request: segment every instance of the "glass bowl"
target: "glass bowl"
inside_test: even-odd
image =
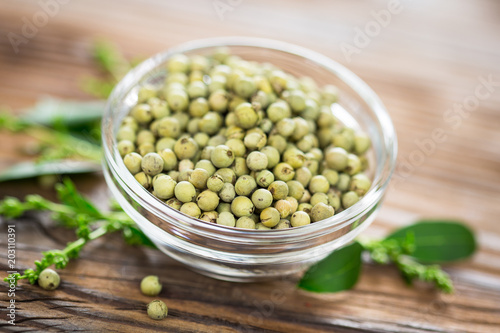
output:
[[[244,282],[263,280],[298,272],[322,259],[334,250],[350,242],[372,222],[380,206],[394,168],[397,150],[396,134],[391,119],[377,95],[359,78],[343,66],[323,55],[301,47],[278,41],[252,38],[232,37],[200,40],[186,43],[149,58],[127,74],[115,88],[109,98],[102,123],[102,136],[105,158],[103,164],[105,179],[113,195],[124,210],[159,249],[174,259],[205,275],[224,280]],[[369,135],[372,141],[372,149],[369,157],[371,166],[370,172],[373,182],[371,189],[358,203],[328,219],[297,228],[263,231],[236,229],[194,219],[171,208],[155,197],[138,183],[124,165],[117,148],[116,133],[122,120],[136,102],[138,89],[143,84],[158,84],[163,82],[166,74],[166,61],[176,53],[208,55],[221,46],[228,47],[232,53],[246,60],[271,63],[298,77],[307,76],[313,78],[319,85],[334,84],[339,88],[339,101],[331,106],[338,118],[348,126],[361,129]]]

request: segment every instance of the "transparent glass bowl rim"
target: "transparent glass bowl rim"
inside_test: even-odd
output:
[[[312,62],[331,72],[353,90],[373,111],[382,129],[383,135],[381,142],[385,145],[386,153],[382,160],[376,163],[385,163],[384,167],[377,169],[372,187],[355,205],[329,218],[303,227],[274,230],[248,230],[229,227],[194,219],[183,214],[155,198],[151,193],[139,184],[125,166],[121,158],[114,159],[120,156],[118,152],[116,138],[112,136],[112,148],[108,147],[104,121],[102,140],[105,158],[103,163],[107,163],[113,174],[118,171],[128,187],[123,188],[127,194],[140,197],[148,205],[144,208],[153,213],[162,220],[175,224],[181,220],[184,227],[201,228],[209,232],[222,233],[229,237],[263,239],[302,236],[306,233],[311,234],[334,229],[347,221],[354,222],[355,218],[371,207],[382,198],[394,170],[397,152],[397,141],[394,127],[387,111],[380,99],[370,87],[356,75],[339,63],[317,52],[289,43],[270,39],[246,37],[219,37],[196,40],[184,43],[161,52],[142,62],[129,72],[115,87],[109,97],[104,112],[104,119],[111,117],[114,100],[125,98],[133,87],[174,54],[219,47],[248,47],[281,52],[300,57],[307,61]]]

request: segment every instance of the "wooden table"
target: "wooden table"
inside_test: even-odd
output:
[[[184,41],[212,36],[244,35],[274,38],[298,44],[323,53],[346,65],[362,78],[378,93],[390,112],[399,136],[399,166],[381,213],[365,234],[379,236],[422,217],[456,218],[465,221],[477,232],[479,252],[470,261],[446,266],[456,285],[456,294],[445,296],[422,284],[410,289],[401,280],[394,268],[365,264],[361,280],[352,291],[328,295],[318,295],[295,290],[296,277],[268,283],[240,284],[217,281],[192,272],[159,252],[125,246],[120,239],[111,237],[90,246],[61,273],[63,285],[54,293],[23,283],[16,293],[17,311],[16,326],[5,325],[6,284],[2,282],[0,330],[25,331],[67,330],[133,332],[160,331],[183,332],[231,332],[235,331],[290,332],[463,332],[500,332],[500,181],[500,2],[494,0],[402,1],[400,7],[393,7],[390,1],[207,1],[111,0],[65,1],[52,9],[54,15],[20,46],[17,55],[7,37],[8,32],[21,33],[24,18],[32,22],[35,16],[44,24],[39,1],[0,1],[0,102],[17,111],[31,105],[44,94],[73,99],[90,99],[78,88],[81,76],[96,73],[90,55],[93,38],[103,36],[117,43],[128,56],[147,56]],[[45,217],[30,213],[17,221],[17,257],[20,268],[27,268],[46,249],[63,247],[72,236],[71,232],[57,228]],[[166,285],[160,297],[167,301],[170,311],[166,321],[152,321],[145,315],[144,307],[150,299],[140,294],[138,287],[140,278],[148,274],[158,274]],[[16,150],[25,138],[0,132],[0,169],[22,160]],[[0,197],[37,192],[52,198],[53,191],[38,189],[34,180],[0,184]],[[77,186],[95,199],[105,198],[107,194],[101,175],[75,177]],[[1,225],[1,269],[6,270],[6,224],[4,220]],[[446,130],[446,139],[423,146],[417,142],[428,142],[437,128]],[[270,295],[275,289],[284,293],[282,301],[270,303]],[[356,48],[348,57],[344,50],[347,44]],[[374,11],[385,24],[377,28]],[[224,12],[214,10],[221,2],[226,4]],[[494,84],[481,89],[484,80],[493,80]],[[454,105],[464,105],[464,112],[454,111]],[[359,36],[366,28],[369,36],[363,40]]]

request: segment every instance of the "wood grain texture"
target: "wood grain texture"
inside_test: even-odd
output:
[[[64,282],[56,292],[48,292],[23,283],[15,295],[18,308],[15,328],[4,323],[7,285],[0,283],[0,331],[7,331],[226,332],[495,332],[500,330],[500,156],[500,3],[494,0],[402,1],[401,13],[391,16],[390,23],[349,61],[341,52],[341,42],[353,44],[356,26],[362,29],[373,19],[372,12],[388,8],[388,1],[243,1],[219,18],[211,1],[168,1],[150,0],[72,1],[60,6],[58,13],[15,53],[7,37],[8,32],[20,34],[24,17],[30,19],[42,9],[36,0],[13,1],[0,0],[0,105],[10,106],[15,113],[31,105],[43,94],[74,99],[90,99],[79,88],[81,77],[96,73],[90,55],[93,38],[103,36],[117,43],[128,56],[148,56],[184,41],[214,36],[241,35],[274,38],[301,45],[323,53],[349,67],[375,90],[388,108],[398,133],[399,145],[398,168],[381,213],[365,234],[379,236],[422,217],[442,217],[463,219],[477,232],[480,249],[473,259],[445,267],[456,283],[455,295],[443,295],[422,284],[408,289],[393,268],[366,265],[360,281],[354,290],[332,295],[318,295],[295,290],[296,277],[260,284],[239,284],[217,281],[192,272],[158,252],[124,246],[118,237],[109,237],[90,246],[60,274]],[[73,236],[70,232],[56,228],[46,216],[30,214],[17,221],[18,262],[20,269],[28,267],[45,250],[62,247]],[[167,301],[170,310],[167,321],[150,321],[143,310],[150,299],[140,294],[138,287],[140,279],[147,274],[158,274],[166,285],[160,296]],[[491,77],[495,84],[487,97],[459,119],[460,123],[447,121],[444,113],[474,97],[481,78]],[[22,160],[19,147],[29,139],[0,132],[0,170]],[[53,199],[53,191],[39,189],[35,181],[0,184],[0,198],[9,195],[22,196],[35,191]],[[99,201],[108,195],[100,175],[88,177],[75,177],[78,188]],[[420,149],[416,142],[430,138],[436,127],[445,130],[447,137],[418,163],[414,160]],[[0,223],[0,269],[6,272],[6,220]]]

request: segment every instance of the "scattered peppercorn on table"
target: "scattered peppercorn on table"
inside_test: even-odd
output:
[[[3,79],[0,83],[1,102],[17,111],[33,104],[40,95],[48,94],[63,98],[81,99],[90,98],[79,89],[79,78],[95,71],[89,55],[93,37],[100,35],[113,40],[130,56],[148,56],[178,43],[198,38],[231,34],[253,35],[283,40],[317,50],[344,64],[369,83],[386,104],[398,132],[400,147],[396,172],[382,210],[366,234],[375,237],[422,217],[446,217],[464,220],[476,231],[481,246],[473,260],[445,267],[455,282],[456,294],[444,296],[425,286],[406,287],[394,269],[366,264],[361,279],[354,289],[336,294],[315,294],[296,290],[297,277],[285,277],[266,283],[239,284],[213,280],[191,271],[157,251],[124,245],[121,239],[112,236],[96,242],[60,272],[60,287],[52,291],[22,283],[16,291],[16,326],[1,326],[7,330],[70,331],[75,330],[135,332],[139,331],[212,332],[351,332],[359,330],[374,332],[492,332],[500,327],[500,228],[497,223],[500,192],[500,149],[498,137],[500,91],[498,4],[494,1],[460,2],[456,4],[402,2],[398,11],[384,2],[366,4],[319,2],[313,7],[306,2],[289,1],[285,8],[280,1],[148,2],[148,6],[132,0],[100,2],[91,0],[58,5],[58,11],[42,26],[37,23],[29,36],[22,35],[23,24],[43,10],[36,1],[1,5],[0,22],[3,31],[21,35],[17,54],[8,38],[1,38],[0,67]],[[165,204],[206,221],[233,227],[258,229],[300,227],[312,222],[307,211],[317,206],[336,211],[352,204],[368,185],[360,170],[349,175],[342,163],[359,163],[346,160],[344,151],[329,149],[329,166],[318,173],[322,178],[315,180],[299,161],[322,150],[321,131],[310,131],[308,124],[294,121],[294,112],[303,107],[301,90],[293,91],[282,102],[278,101],[260,121],[257,104],[268,100],[262,93],[251,100],[252,83],[243,76],[232,89],[244,101],[232,107],[226,99],[224,78],[214,72],[207,86],[194,79],[184,90],[174,87],[182,75],[173,76],[170,94],[161,99],[146,87],[140,93],[140,102],[120,131],[118,148],[129,170]],[[16,221],[16,264],[20,269],[28,267],[45,250],[61,247],[74,236],[72,231],[56,227],[48,218],[29,213]],[[24,159],[17,149],[26,137],[1,133],[0,169]],[[77,187],[97,202],[107,201],[106,185],[99,174],[74,177]],[[34,181],[0,183],[0,199],[9,194],[20,197],[36,192],[53,199],[53,190],[40,190]],[[265,131],[271,124],[278,137],[290,138],[299,126],[311,140],[289,139],[283,144],[295,143],[284,161],[279,161],[283,140]],[[245,135],[233,129],[234,138],[223,142],[216,136],[222,126],[229,132],[232,125],[244,129]],[[160,119],[154,127],[135,131],[133,122],[153,115],[151,120]],[[187,108],[190,119],[182,119],[165,114],[173,107]],[[234,124],[220,124],[217,115],[227,108],[232,110]],[[6,283],[0,283],[2,304],[9,302]],[[207,66],[207,59],[195,56],[190,66]],[[366,31],[372,22],[379,24],[381,32]],[[2,251],[2,269],[6,275],[7,251]],[[182,55],[170,65],[177,69],[183,66]],[[281,177],[290,167],[295,173],[291,179]],[[351,147],[348,155],[361,156],[363,152]],[[182,137],[195,128],[205,129],[194,135]],[[329,119],[315,120],[318,130]],[[0,237],[1,248],[6,249],[7,237]],[[47,288],[57,283],[48,274]],[[164,320],[152,320],[148,315],[161,317],[168,312]],[[300,203],[307,190],[311,198]],[[186,96],[195,98],[186,106]],[[346,191],[336,188],[341,181]],[[189,161],[198,153],[197,163]],[[381,17],[390,22],[380,25]]]

